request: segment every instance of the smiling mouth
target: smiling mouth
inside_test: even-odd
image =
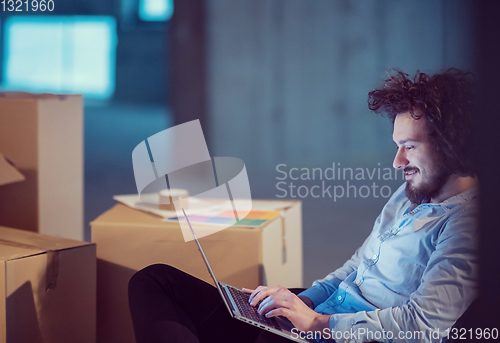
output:
[[[408,180],[412,179],[413,178],[416,173],[417,175],[418,170],[414,169],[415,170],[412,170],[405,172],[405,179]]]

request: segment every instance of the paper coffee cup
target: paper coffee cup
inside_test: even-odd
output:
[[[188,199],[189,195],[188,191],[183,189],[167,189],[159,191],[159,199],[160,201],[159,208],[163,210],[175,211],[176,209],[174,205],[174,201],[178,201],[178,204],[183,208],[187,208],[189,201]],[[177,210],[181,210],[179,207]]]

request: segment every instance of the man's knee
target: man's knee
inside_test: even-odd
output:
[[[153,264],[142,269],[137,272],[133,275],[129,281],[128,288],[129,293],[132,292],[146,284],[153,282],[158,282],[160,275],[164,278],[176,273],[180,271],[179,270],[169,265],[163,264]]]

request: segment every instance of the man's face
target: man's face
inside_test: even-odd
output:
[[[402,169],[405,173],[405,178],[407,182],[406,189],[406,194],[410,201],[415,204],[419,204],[428,202],[438,194],[448,179],[449,173],[444,170],[437,161],[438,159],[437,154],[429,142],[426,126],[426,120],[424,116],[418,120],[412,119],[410,112],[398,114],[394,123],[393,140],[398,145],[398,150],[393,163],[393,167],[397,169]]]

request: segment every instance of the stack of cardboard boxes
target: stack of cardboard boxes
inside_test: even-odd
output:
[[[0,342],[16,343],[53,342],[61,343],[74,342],[95,342],[96,257],[95,244],[82,242],[83,236],[83,108],[81,96],[36,95],[24,93],[0,93],[0,100]]]
[[[25,181],[4,185],[0,190],[0,225],[78,240],[83,240],[83,104],[81,95],[59,95],[45,94],[37,95],[25,93],[0,93],[0,151],[25,177]]]
[[[131,343],[135,342],[128,306],[127,288],[129,279],[137,271],[151,264],[160,263],[170,264],[208,282],[212,282],[194,242],[185,242],[178,223],[163,222],[161,217],[118,204],[92,222],[92,243],[83,242],[83,115],[81,96],[32,95],[16,93],[0,95],[0,343],[63,343],[72,342]],[[231,227],[202,238],[201,242],[219,280],[238,287],[255,287],[262,284],[302,287],[302,248],[301,203],[297,201],[280,202],[282,214],[258,227]]]

